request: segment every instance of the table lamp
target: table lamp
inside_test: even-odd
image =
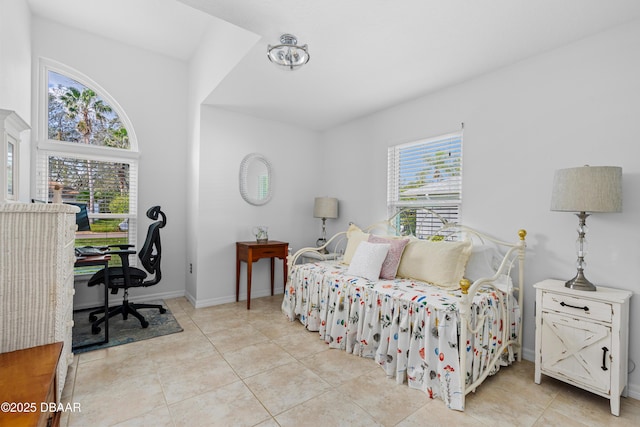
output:
[[[325,223],[327,218],[334,219],[338,217],[338,201],[336,198],[324,197],[316,197],[314,204],[314,218],[322,218],[322,236],[316,242],[316,246],[319,247],[326,243],[326,232]],[[326,248],[321,252],[327,253]]]
[[[565,283],[565,287],[586,291],[595,291],[596,287],[584,276],[584,269],[586,265],[584,258],[587,252],[586,231],[586,219],[591,213],[622,212],[622,168],[609,166],[591,166],[587,166],[557,170],[555,173],[551,201],[551,211],[575,212],[579,220],[578,231],[578,237],[576,241],[577,259],[577,273],[575,277]]]

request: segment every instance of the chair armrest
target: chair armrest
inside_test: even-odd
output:
[[[128,268],[128,256],[131,255],[136,254],[136,251],[128,249],[134,247],[134,245],[126,244],[112,244],[106,248],[118,248],[121,250],[115,250],[109,249],[103,254],[108,255],[116,255],[120,256],[124,267],[125,260]]]
[[[128,244],[111,244],[113,245],[109,245],[105,248],[107,248],[117,247],[123,250],[129,248],[134,247],[134,245]]]
[[[117,255],[121,258],[122,266],[124,269],[128,268],[129,264],[128,260],[128,256],[136,254],[136,251],[130,250],[109,250],[105,252],[104,251],[104,255]]]
[[[136,254],[136,251],[132,250],[109,250],[104,252],[105,255],[129,255]]]

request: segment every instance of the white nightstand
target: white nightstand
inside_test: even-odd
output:
[[[548,279],[535,284],[536,292],[535,381],[538,385],[541,380],[541,373],[610,399],[611,412],[618,417],[620,406],[620,395],[626,395],[628,354],[629,309],[630,291],[600,287],[594,292],[574,290],[564,286],[564,281]]]

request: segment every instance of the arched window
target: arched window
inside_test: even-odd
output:
[[[41,79],[36,156],[35,199],[43,201],[59,201],[79,205],[87,214],[89,222],[78,220],[79,229],[76,234],[76,246],[102,246],[126,243],[135,245],[136,235],[138,163],[137,143],[132,126],[122,109],[113,98],[96,83],[74,70],[48,60],[42,60],[40,69]]]

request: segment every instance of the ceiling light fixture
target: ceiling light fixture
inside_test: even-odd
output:
[[[296,70],[309,61],[310,57],[307,45],[297,46],[297,39],[294,35],[288,34],[283,34],[280,38],[280,44],[272,46],[268,44],[267,55],[270,61],[278,65],[286,67],[290,70]]]

